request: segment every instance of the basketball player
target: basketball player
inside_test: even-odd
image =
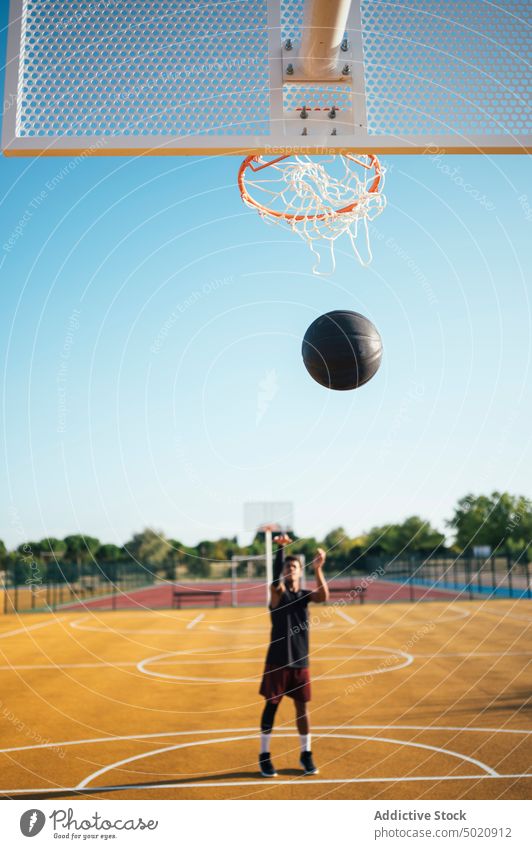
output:
[[[308,605],[310,601],[325,602],[328,598],[328,588],[322,571],[326,556],[323,549],[318,549],[313,562],[316,580],[316,589],[312,591],[299,589],[302,573],[301,561],[294,555],[284,556],[283,547],[291,543],[290,536],[283,534],[275,540],[278,545],[274,567],[270,598],[271,638],[266,660],[260,691],[266,702],[261,721],[259,768],[262,776],[270,778],[277,775],[270,757],[270,740],[276,712],[281,701],[285,695],[294,700],[297,727],[300,735],[301,749],[300,763],[305,775],[313,775],[318,773],[312,758],[308,705],[311,695],[311,689],[308,665],[309,637]]]

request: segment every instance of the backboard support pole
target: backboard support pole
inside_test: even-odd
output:
[[[304,75],[310,80],[319,80],[331,78],[337,75],[341,46],[347,26],[350,9],[352,0],[305,0],[303,31],[300,49],[300,58]]]
[[[273,553],[272,530],[268,527],[265,531],[265,542],[266,564],[266,602],[269,606],[270,598],[270,587],[273,581]]]

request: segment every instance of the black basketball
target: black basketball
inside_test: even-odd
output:
[[[311,324],[305,334],[302,346],[302,354],[305,366],[313,379],[323,386],[335,390],[350,390],[361,386],[369,381],[377,371],[380,365],[382,356],[382,341],[379,333],[370,320],[358,313],[345,310],[337,310],[322,315]]]

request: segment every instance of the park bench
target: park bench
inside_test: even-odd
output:
[[[213,603],[216,608],[219,606],[219,601],[222,591],[216,590],[190,590],[192,591],[173,590],[172,607],[175,608],[181,608],[182,604],[181,603],[184,598],[205,598],[209,597],[213,599]]]
[[[330,596],[335,595],[349,596],[351,601],[359,600],[361,604],[364,603],[365,595],[367,587],[363,586],[354,586],[350,587],[344,586],[342,587],[329,584],[329,592]]]

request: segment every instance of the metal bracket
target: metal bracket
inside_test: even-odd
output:
[[[340,50],[335,71],[328,77],[312,78],[304,73],[299,52],[301,44],[296,40],[287,39],[282,44],[282,59],[283,67],[282,74],[284,83],[321,83],[340,82],[349,85],[353,84],[353,49],[350,39]],[[343,50],[345,45],[347,49]]]

